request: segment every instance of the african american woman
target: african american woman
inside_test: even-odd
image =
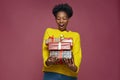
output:
[[[55,18],[56,24],[57,22],[57,25],[55,29],[53,28],[47,28],[44,34],[42,50],[43,60],[43,69],[44,75],[43,79],[46,80],[77,80],[78,74],[80,67],[82,56],[81,50],[80,35],[78,32],[74,32],[70,30],[68,30],[67,26],[70,18],[72,17],[73,13],[72,7],[66,3],[62,4],[59,4],[54,7],[52,11],[53,14]],[[59,37],[60,35],[64,36],[66,38],[72,38],[73,42],[72,51],[71,49],[72,53],[72,56],[71,60],[70,58],[64,58],[63,64],[56,64],[57,60],[58,61],[57,57],[53,56],[49,56],[49,52],[48,47],[46,44],[45,40],[47,40],[50,36]]]

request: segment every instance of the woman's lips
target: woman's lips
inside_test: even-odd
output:
[[[60,27],[64,27],[64,24],[59,24]]]
[[[59,29],[61,30],[65,30],[65,25],[63,24],[59,24]]]

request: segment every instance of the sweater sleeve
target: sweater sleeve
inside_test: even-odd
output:
[[[75,36],[73,46],[73,56],[74,62],[77,67],[77,69],[76,73],[78,73],[80,66],[82,58],[81,45],[80,39],[80,35],[77,33]]]
[[[44,67],[48,67],[45,62],[46,62],[46,61],[49,56],[49,51],[47,49],[47,45],[45,44],[45,40],[49,38],[48,30],[47,28],[44,34],[42,46],[42,51],[43,61]]]

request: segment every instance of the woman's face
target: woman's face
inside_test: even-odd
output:
[[[64,11],[60,11],[59,13],[58,11],[56,18],[56,22],[58,26],[58,29],[61,31],[65,31],[68,23],[69,19],[67,15]]]

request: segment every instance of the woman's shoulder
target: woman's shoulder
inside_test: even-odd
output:
[[[69,31],[71,35],[76,36],[80,36],[79,32],[73,31]]]
[[[52,28],[46,28],[46,31],[50,32],[51,31],[56,31],[56,29]]]

